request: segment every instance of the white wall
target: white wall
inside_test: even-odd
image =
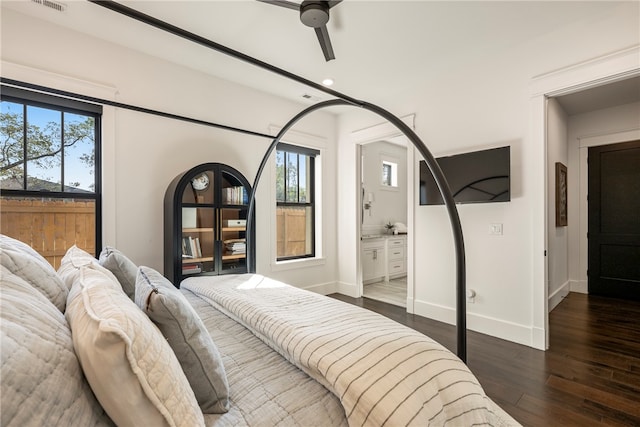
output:
[[[535,329],[540,326],[533,309],[542,250],[537,250],[539,238],[545,231],[536,213],[544,210],[544,148],[531,143],[530,88],[534,77],[638,44],[638,2],[619,3],[600,18],[551,30],[523,44],[506,43],[488,54],[457,52],[455,66],[440,66],[425,74],[424,84],[396,94],[397,103],[380,106],[398,116],[415,113],[415,130],[436,156],[507,145],[512,147],[512,202],[487,205],[464,205],[459,208],[467,251],[468,287],[478,291],[475,303],[469,305],[468,326],[473,329],[532,346]],[[269,125],[282,125],[301,109],[301,105],[233,84],[67,30],[2,9],[2,60],[65,76],[58,88],[75,87],[69,81],[78,79],[114,89],[114,97],[120,101],[268,133]],[[252,180],[267,140],[120,110],[106,109],[112,123],[105,169],[105,200],[106,244],[114,244],[139,263],[162,269],[162,200],[166,186],[175,175],[206,160],[230,163]],[[307,287],[322,286],[327,290],[336,279],[341,287],[356,288],[358,272],[357,229],[359,219],[357,162],[353,132],[382,122],[378,116],[358,109],[347,109],[338,119],[320,111],[302,121],[298,130],[327,140],[323,173],[324,261],[309,267],[276,271],[270,262],[269,215],[260,214],[263,203],[269,203],[268,189],[258,188],[258,271]],[[413,244],[415,288],[410,290],[409,311],[452,323],[455,303],[453,253],[450,227],[443,207],[418,206],[416,192],[410,227],[414,234]],[[503,236],[489,236],[489,225],[495,222],[503,224]],[[420,156],[413,151],[415,173]],[[50,75],[42,81],[58,81]],[[20,80],[21,75],[6,75],[2,75]]]
[[[424,84],[397,98],[402,102],[381,106],[398,116],[415,112],[415,130],[434,154],[438,156],[506,145],[511,145],[512,200],[507,203],[459,206],[467,253],[467,286],[477,291],[476,303],[468,304],[468,328],[543,349],[545,324],[536,300],[547,292],[543,279],[545,220],[547,212],[545,204],[546,166],[545,147],[532,142],[532,116],[531,103],[534,78],[638,44],[637,4],[625,3],[598,19],[559,28],[522,44],[505,46],[498,55],[486,55],[479,61],[470,60],[450,69],[447,74],[425,76]],[[453,244],[445,207],[419,206],[414,202],[414,224],[408,224],[414,231],[414,297],[412,303],[415,313],[450,323],[455,320],[455,272]],[[356,162],[350,132],[354,129],[362,129],[381,121],[372,114],[354,111],[340,116],[339,166],[343,171]],[[347,176],[355,185],[339,187],[341,208],[338,221],[341,238],[347,241],[352,234],[356,206],[350,204],[356,190],[355,177]],[[340,263],[340,285],[346,287],[356,282],[357,271],[346,263]],[[348,242],[340,251],[340,260],[356,259]],[[490,223],[503,223],[503,236],[489,235]],[[416,153],[414,174],[421,156]]]
[[[362,226],[362,234],[376,234],[385,232],[384,224],[390,221],[394,223],[401,222],[406,225],[407,219],[407,151],[406,147],[384,141],[379,141],[362,145],[363,171],[363,180],[366,198],[368,193],[372,193],[374,198],[371,209],[364,211],[364,218]],[[381,185],[381,163],[383,158],[389,160],[394,159],[398,166],[398,186],[394,188],[386,188]]]
[[[215,78],[183,67],[4,9],[2,13],[2,45],[3,77],[31,82],[64,90],[81,91],[86,87],[111,88],[111,97],[121,102],[269,134],[269,125],[284,125],[305,106]],[[104,113],[108,118],[103,129],[105,158],[103,175],[104,193],[104,244],[118,247],[139,264],[163,270],[163,201],[165,189],[174,177],[196,165],[207,162],[226,163],[236,168],[252,182],[262,157],[271,140],[107,106]],[[280,270],[272,274],[269,206],[270,200],[269,183],[262,181],[257,193],[257,271],[280,278],[302,287],[324,286],[330,288],[336,280],[335,232],[323,233],[325,259],[302,275],[294,270]],[[332,189],[335,184],[334,139],[336,120],[332,114],[319,112],[303,120],[295,129],[328,141],[322,153],[329,161],[324,162],[325,187]],[[335,191],[325,191],[323,215],[327,231],[335,227]]]
[[[556,161],[568,166],[567,122],[567,115],[556,99],[550,98],[548,104],[547,115],[547,163],[548,227],[547,255],[548,263],[548,310],[551,311],[569,293],[568,254],[568,226],[555,226],[555,211],[556,207],[555,198],[555,173]]]
[[[569,208],[569,260],[570,291],[588,293],[587,278],[588,255],[587,238],[588,221],[587,214],[587,174],[588,170],[587,157],[589,147],[631,141],[640,139],[640,102],[618,106],[568,117],[568,137],[569,149],[568,156],[569,194],[574,196],[568,198]]]

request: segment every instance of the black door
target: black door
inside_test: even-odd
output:
[[[588,159],[589,164],[588,171],[588,287],[590,294],[640,300],[640,141],[630,142],[589,148]]]

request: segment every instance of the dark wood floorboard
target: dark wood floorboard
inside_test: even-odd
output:
[[[471,331],[467,334],[468,348],[468,365],[478,378],[488,395],[524,426],[640,426],[640,303],[571,293],[550,314],[550,349],[545,352]],[[404,308],[364,298],[356,299],[337,294],[330,296],[377,312],[430,336],[455,352],[455,330],[453,326],[406,313]]]

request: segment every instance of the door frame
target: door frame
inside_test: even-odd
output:
[[[545,74],[533,77],[530,87],[530,111],[531,123],[529,144],[525,144],[525,154],[531,161],[530,168],[524,171],[532,180],[533,215],[532,220],[533,237],[532,254],[532,294],[531,347],[546,350],[549,345],[548,295],[548,235],[549,225],[547,216],[549,195],[547,189],[548,178],[547,127],[547,102],[549,98],[573,93],[640,75],[638,60],[640,53],[640,45],[629,48]]]
[[[363,291],[361,248],[361,207],[363,202],[361,188],[362,167],[361,162],[361,146],[372,142],[403,137],[403,133],[389,122],[386,122],[352,132],[351,139],[355,153],[355,166],[356,173],[354,185],[354,190],[356,206],[356,216],[355,221],[357,232],[355,233],[356,241],[355,247],[356,253],[354,258],[357,262],[356,279],[356,297],[362,297]],[[415,196],[414,185],[414,148],[407,139],[407,224],[410,231],[407,236],[407,305],[406,309],[408,313],[413,313],[414,287],[414,238],[413,234],[414,212],[414,200]],[[412,129],[415,129],[415,114],[411,114],[399,118]]]

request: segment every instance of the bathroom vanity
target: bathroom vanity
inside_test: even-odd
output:
[[[393,278],[405,276],[407,272],[407,235],[363,235],[361,247],[362,253],[362,274],[363,284],[373,283],[381,280],[388,281]]]

